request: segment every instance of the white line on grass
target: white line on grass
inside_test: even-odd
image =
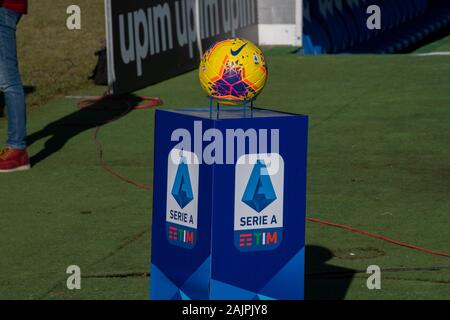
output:
[[[432,52],[428,53],[426,53],[414,54],[417,56],[450,56],[450,52]]]

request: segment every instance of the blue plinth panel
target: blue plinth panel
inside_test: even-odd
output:
[[[308,117],[259,109],[247,110],[225,109],[211,113],[209,109],[156,110],[153,211],[150,294],[152,300],[190,299],[195,300],[265,300],[270,299],[299,300],[304,298],[304,262]]]

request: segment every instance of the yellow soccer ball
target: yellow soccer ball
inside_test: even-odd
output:
[[[228,39],[216,43],[205,52],[202,58],[199,69],[199,77],[201,86],[207,95],[217,100],[222,104],[229,105],[241,105],[255,99],[257,95],[261,93],[267,81],[268,71],[265,58],[261,50],[251,42],[247,40],[238,38]]]

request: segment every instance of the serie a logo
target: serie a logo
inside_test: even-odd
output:
[[[194,154],[190,152],[177,149],[173,149],[168,157],[167,192],[166,225],[166,233],[167,239],[171,244],[185,248],[191,249],[195,246],[197,239],[198,199],[199,169],[198,160]],[[186,159],[194,159],[193,164]]]
[[[234,239],[236,248],[241,251],[253,251],[272,250],[277,248],[282,241],[283,229],[284,163],[282,157],[278,154],[264,154],[244,155],[237,161],[235,175],[235,188]]]

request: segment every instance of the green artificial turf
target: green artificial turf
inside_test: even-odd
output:
[[[449,57],[385,56],[336,56],[306,57],[283,52],[268,54],[270,77],[266,88],[256,105],[260,107],[305,114],[310,118],[307,216],[320,218],[381,234],[398,240],[449,253],[450,243],[448,228],[450,221],[450,61]],[[120,181],[103,170],[98,163],[96,146],[92,139],[94,129],[86,124],[96,118],[109,119],[115,112],[102,110],[94,114],[77,111],[75,100],[59,99],[29,113],[29,133],[39,138],[29,149],[31,155],[38,154],[49,140],[48,147],[53,148],[65,140],[63,148],[39,162],[28,172],[0,176],[2,200],[0,212],[0,299],[148,299],[152,193]],[[450,299],[450,259],[416,251],[339,229],[307,223],[307,273],[306,298],[355,299]],[[114,170],[143,183],[152,184],[154,110],[135,110],[118,121],[105,125],[98,134],[104,149],[104,157]],[[166,108],[204,106],[208,103],[200,89],[195,71],[137,92],[142,95],[162,97]],[[74,263],[82,269],[82,291],[69,291],[66,287],[66,268]],[[383,269],[381,290],[369,291],[366,286],[366,268],[374,263]],[[52,123],[45,132],[52,134],[45,138],[36,134]],[[2,137],[6,122],[1,118]],[[101,93],[102,87],[89,91]],[[289,137],[294,145],[297,137]]]
[[[427,45],[416,50],[416,53],[420,53],[439,52],[450,52],[450,36],[446,36],[439,40],[431,43]]]

